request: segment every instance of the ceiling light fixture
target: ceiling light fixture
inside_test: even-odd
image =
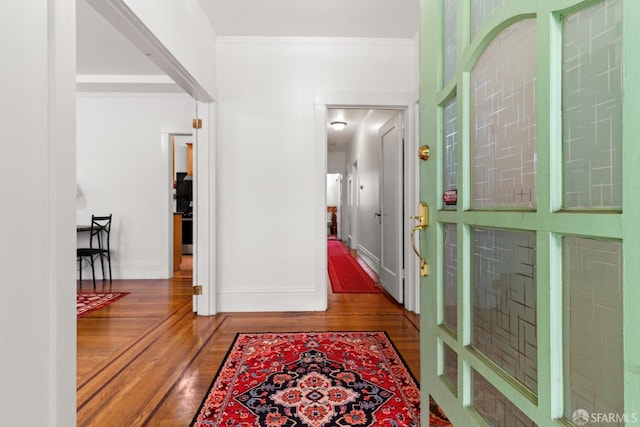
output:
[[[330,124],[334,130],[339,131],[345,128],[347,124],[346,122],[342,121],[334,121],[330,123]]]

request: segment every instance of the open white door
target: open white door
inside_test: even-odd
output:
[[[401,304],[404,299],[403,264],[403,163],[403,131],[401,119],[402,115],[399,111],[380,128],[381,146],[380,191],[381,219],[381,242],[379,279],[384,289]]]
[[[215,114],[215,103],[196,102],[195,117],[202,120],[201,128],[194,129],[194,152],[193,156],[195,181],[194,186],[194,205],[193,209],[194,235],[193,283],[194,287],[193,310],[200,315],[216,315],[215,252],[215,210],[214,206],[215,196],[215,146],[214,142]]]

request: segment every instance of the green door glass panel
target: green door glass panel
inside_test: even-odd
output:
[[[443,108],[444,150],[443,155],[443,170],[444,190],[457,190],[458,156],[458,133],[457,129],[458,125],[457,114],[457,98],[453,97]],[[445,209],[455,209],[457,204],[449,204],[444,206]]]
[[[483,419],[489,425],[493,427],[535,427],[538,425],[528,417],[515,405],[505,396],[501,393],[488,381],[484,377],[473,369],[472,379],[473,383],[473,408]]]
[[[458,358],[456,352],[452,348],[445,344],[443,344],[443,370],[442,375],[446,381],[452,388],[453,390],[457,390],[458,378]]]
[[[472,35],[475,36],[484,23],[503,6],[513,0],[471,0],[471,27]]]
[[[484,51],[471,72],[470,81],[470,124],[472,209],[500,208],[536,208],[536,79],[537,75],[536,46],[536,20],[526,19],[513,24],[502,31]]]
[[[575,411],[582,410],[588,413],[605,413],[624,414],[623,302],[622,281],[622,245],[620,241],[604,241],[567,236],[562,239],[563,251],[563,309],[565,400],[564,418],[571,420]],[[623,425],[623,422],[608,423],[606,425]],[[599,423],[593,423],[589,425],[605,425]]]
[[[537,363],[537,315],[536,262],[536,233],[494,229],[472,228],[472,264],[473,346],[478,349],[493,362],[534,393],[538,392]]]
[[[622,0],[608,0],[577,13],[565,16],[563,20],[562,100],[563,134],[563,209],[622,209]]]
[[[443,68],[444,83],[447,84],[455,75],[457,64],[457,0],[444,0],[444,8],[443,19],[444,23],[443,28],[444,49]]]
[[[456,334],[458,329],[457,324],[458,294],[457,288],[458,278],[457,245],[457,226],[454,224],[444,224],[444,248],[443,252],[444,272],[444,276],[443,296],[444,306],[443,321],[445,326]]]

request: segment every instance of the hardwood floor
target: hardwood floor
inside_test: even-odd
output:
[[[127,291],[129,295],[77,320],[77,426],[189,426],[237,332],[283,331],[386,330],[416,378],[419,378],[419,318],[382,294],[329,294],[329,309],[325,312],[256,313],[221,313],[215,316],[197,316],[192,312],[191,279],[176,278],[169,280],[138,280],[114,281],[111,286],[98,284],[98,291]],[[90,280],[83,283],[83,291],[92,290]]]
[[[183,255],[179,270],[174,271],[174,279],[191,279],[193,271],[193,255]]]

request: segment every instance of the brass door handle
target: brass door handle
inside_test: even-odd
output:
[[[416,246],[415,241],[415,232],[420,230],[424,230],[428,226],[429,220],[429,210],[428,205],[424,202],[420,202],[418,209],[418,215],[415,216],[411,216],[412,219],[416,219],[418,221],[418,225],[414,226],[412,230],[410,238],[413,250],[420,260],[420,270],[421,276],[427,276],[429,273],[429,268],[426,259],[420,254],[419,250]]]

